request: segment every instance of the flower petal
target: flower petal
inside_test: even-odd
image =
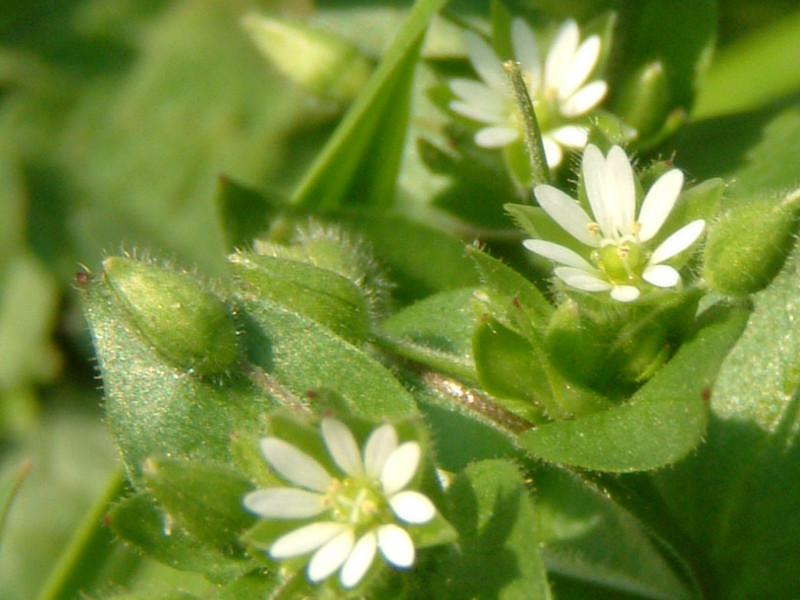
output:
[[[681,279],[680,275],[676,269],[668,265],[659,264],[647,267],[642,274],[642,278],[649,283],[655,286],[663,288],[675,287],[680,283]]]
[[[595,247],[599,245],[597,239],[590,233],[589,226],[592,221],[578,203],[560,190],[552,186],[544,184],[534,187],[534,194],[542,209],[563,229],[579,241],[589,246]]]
[[[683,173],[676,168],[663,174],[649,189],[642,204],[638,220],[641,226],[639,233],[639,238],[642,242],[646,242],[656,235],[672,210],[679,195],[683,182]]]
[[[584,127],[573,125],[568,125],[549,131],[548,135],[553,137],[560,145],[572,148],[581,149],[585,147],[588,140],[588,130]]]
[[[597,80],[588,84],[560,104],[559,111],[564,117],[573,118],[584,114],[595,108],[603,99],[607,93],[608,87],[606,82],[601,80]]]
[[[278,538],[273,542],[268,551],[271,558],[278,560],[303,555],[318,549],[343,532],[351,527],[347,524],[332,522],[316,522],[291,531]]]
[[[435,507],[429,498],[420,492],[412,491],[403,491],[392,496],[389,500],[389,505],[396,516],[402,521],[413,524],[423,524],[428,522],[433,519],[436,513]]]
[[[501,114],[507,111],[506,107],[507,103],[506,97],[495,89],[491,88],[480,82],[473,80],[461,78],[456,78],[449,81],[449,86],[452,91],[468,104],[474,107],[482,110],[489,114]]]
[[[648,266],[656,265],[676,255],[684,250],[694,243],[700,237],[705,225],[705,221],[701,219],[691,222],[672,234],[657,247],[648,261]]]
[[[614,228],[613,211],[608,207],[614,199],[607,199],[606,170],[606,160],[597,146],[589,143],[584,151],[582,162],[583,182],[586,189],[587,198],[595,220],[606,238],[613,238],[615,232]],[[594,240],[592,245],[599,246],[598,242]]]
[[[364,449],[364,462],[367,475],[373,478],[379,478],[388,458],[398,446],[398,438],[395,428],[390,424],[385,424],[372,431],[365,444]]]
[[[478,131],[475,135],[474,140],[477,145],[486,148],[496,148],[505,146],[516,140],[520,136],[517,130],[507,126],[494,126],[484,128]]]
[[[331,418],[324,418],[321,424],[322,435],[331,457],[339,468],[348,475],[355,477],[363,475],[364,470],[359,447],[349,428],[339,420]]]
[[[595,269],[582,257],[571,249],[552,242],[536,239],[528,239],[523,241],[523,246],[527,249],[543,257],[563,265],[573,267],[591,272]]]
[[[463,116],[481,123],[490,124],[496,124],[505,122],[508,117],[507,113],[493,108],[490,110],[483,106],[455,100],[449,104],[450,109]]]
[[[556,276],[569,286],[582,291],[593,292],[607,291],[615,287],[609,282],[592,273],[579,269],[571,267],[558,267],[553,271]]]
[[[558,90],[558,96],[559,100],[564,101],[573,95],[585,82],[596,66],[600,53],[601,44],[599,36],[593,35],[588,38],[580,45]]]
[[[631,302],[637,299],[640,295],[640,291],[637,287],[631,286],[617,286],[612,289],[610,294],[613,299],[622,302]]]
[[[545,89],[557,90],[560,86],[566,75],[572,62],[578,47],[580,32],[577,24],[573,19],[568,19],[559,27],[547,56],[545,64]]]
[[[347,589],[354,587],[361,581],[373,562],[377,547],[377,539],[376,535],[373,531],[369,531],[358,540],[349,555],[342,568],[340,575],[340,580],[343,587]]]
[[[522,71],[530,78],[529,85],[529,92],[533,95],[539,90],[541,83],[541,59],[539,53],[539,49],[533,32],[528,24],[521,18],[517,17],[512,20],[511,29],[511,36],[514,56],[519,63]]]
[[[633,171],[626,153],[620,146],[614,145],[609,151],[607,156],[605,177],[606,191],[605,199],[607,203],[606,207],[613,215],[613,222],[616,231],[623,235],[631,234],[635,219],[636,194]]]
[[[421,448],[418,442],[410,441],[402,444],[395,449],[387,458],[381,473],[381,484],[384,492],[387,496],[391,496],[406,486],[414,476],[419,465],[421,454]]]
[[[485,82],[494,89],[503,90],[507,88],[508,82],[503,69],[502,64],[489,44],[477,34],[470,32],[465,32],[465,37],[467,52],[474,69]]]
[[[345,526],[344,530],[326,543],[315,552],[308,564],[307,573],[309,580],[313,583],[317,583],[328,577],[343,565],[348,558],[355,544],[355,534],[352,526]]]
[[[292,484],[318,492],[326,491],[331,481],[331,476],[319,462],[293,445],[279,438],[269,437],[260,439],[260,449],[265,459],[279,475]]]
[[[325,510],[323,503],[324,496],[318,493],[299,489],[275,487],[275,488],[259,489],[244,496],[243,503],[245,508],[263,518],[270,519],[300,519],[316,516]]]
[[[415,551],[413,543],[408,533],[402,528],[394,524],[381,525],[377,530],[378,547],[385,558],[391,565],[400,568],[408,568],[413,565],[415,558]]]
[[[544,149],[546,162],[550,168],[555,168],[559,166],[563,159],[563,152],[558,142],[553,137],[548,134],[542,134],[542,141]]]

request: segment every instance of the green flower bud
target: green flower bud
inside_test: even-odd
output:
[[[236,326],[225,306],[218,298],[187,275],[159,266],[123,257],[110,257],[103,262],[105,279],[115,296],[122,304],[141,334],[164,357],[201,375],[212,375],[222,373],[233,364],[240,352]]]
[[[777,198],[773,195],[739,200],[710,228],[704,252],[704,276],[710,288],[717,292],[733,296],[744,296],[765,288],[779,272],[793,247],[800,217],[800,190],[796,190],[783,198]]]
[[[641,67],[635,75],[626,81],[619,93],[615,113],[622,117],[626,124],[636,129],[639,138],[645,140],[658,133],[665,123],[669,109],[668,100],[670,96],[668,89],[663,64],[659,61],[655,61]]]
[[[238,279],[243,282],[250,291],[308,317],[328,327],[349,340],[362,340],[368,335],[370,328],[370,317],[368,304],[357,285],[345,277],[334,272],[302,261],[243,252],[230,255],[229,260]]]
[[[357,48],[346,40],[301,23],[264,17],[252,14],[243,19],[244,26],[261,52],[268,58],[281,73],[301,88],[320,98],[342,104],[349,103],[357,97],[371,75],[372,64]]]

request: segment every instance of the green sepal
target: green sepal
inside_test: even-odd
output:
[[[142,492],[129,497],[112,506],[106,516],[106,521],[116,535],[135,546],[145,554],[175,569],[202,573],[212,581],[220,583],[233,579],[254,568],[256,564],[250,559],[239,557],[223,552],[191,535],[161,507],[150,492]]]
[[[695,332],[680,348],[674,357],[623,405],[573,420],[550,423],[522,433],[519,437],[519,444],[536,456],[545,460],[590,469],[615,472],[626,472],[654,469],[680,460],[700,443],[705,432],[708,415],[706,400],[722,360],[743,331],[750,313],[749,307],[716,305],[704,312],[698,320]]]
[[[378,334],[380,344],[403,357],[419,362],[435,370],[473,381],[477,381],[472,350],[472,336],[476,322],[472,304],[473,288],[467,288],[438,293],[417,302],[397,312],[381,324]]]
[[[186,273],[179,273],[168,268],[125,257],[108,257],[103,263],[105,281],[140,332],[162,355],[174,363],[200,375],[213,375],[222,373],[230,367],[238,357],[239,347],[236,325],[222,301]]]
[[[780,271],[794,246],[800,218],[800,189],[784,197],[773,194],[735,199],[719,221],[711,225],[703,255],[703,275],[710,288],[716,292],[732,296],[743,296],[763,290]]]
[[[646,146],[661,130],[671,109],[669,93],[664,64],[659,59],[640,65],[635,72],[624,81],[624,85],[617,93],[615,104],[615,111],[625,122],[636,130],[638,138],[636,143]]]
[[[242,507],[242,497],[252,489],[252,484],[242,475],[224,466],[206,462],[154,458],[146,461],[143,470],[145,484],[169,515],[192,536],[230,556],[242,556],[241,550],[237,548],[239,535],[255,522],[255,518]]]
[[[229,256],[229,262],[237,279],[244,285],[246,292],[272,301],[308,317],[329,328],[335,333],[351,341],[363,341],[368,336],[371,327],[368,304],[357,285],[347,278],[332,271],[304,262],[246,252],[238,252]]]

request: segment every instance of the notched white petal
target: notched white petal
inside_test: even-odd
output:
[[[323,512],[324,508],[322,495],[318,493],[294,488],[267,488],[248,493],[243,500],[244,507],[251,512],[263,518],[270,519],[299,519],[313,517]]]
[[[500,112],[504,109],[506,102],[505,96],[493,89],[478,81],[460,78],[457,78],[449,81],[449,86],[454,93],[461,97],[462,100],[468,104],[492,114]]]
[[[406,486],[414,476],[419,465],[421,457],[421,448],[418,442],[410,441],[402,444],[395,449],[389,456],[386,461],[381,474],[381,484],[384,492],[387,496],[391,496]]]
[[[507,120],[507,115],[503,108],[495,107],[487,107],[462,101],[455,100],[449,103],[450,109],[459,114],[475,121],[482,123],[492,124],[501,123]]]
[[[505,88],[508,83],[502,67],[501,61],[498,59],[493,50],[480,36],[471,32],[465,32],[465,38],[468,56],[474,68],[479,75],[490,87],[501,90]]]
[[[626,235],[630,234],[635,219],[636,195],[633,171],[626,153],[620,146],[614,145],[607,154],[605,175],[606,193],[605,198],[606,208],[613,216],[612,221],[617,232]]]
[[[671,235],[666,239],[656,248],[651,257],[648,264],[653,265],[660,263],[678,254],[693,244],[699,238],[703,231],[706,222],[702,219],[691,222]]]
[[[369,531],[360,538],[356,543],[347,559],[341,569],[340,578],[341,583],[344,588],[349,589],[358,585],[371,566],[375,556],[377,547],[377,538],[375,532]]]
[[[542,142],[545,154],[545,158],[549,168],[555,168],[559,166],[563,159],[563,152],[558,142],[549,134],[542,134]]]
[[[552,136],[558,143],[569,148],[579,149],[584,148],[588,140],[588,130],[584,127],[573,125],[567,125],[548,132],[548,135]]]
[[[592,221],[576,201],[560,190],[552,186],[546,185],[537,185],[534,189],[534,194],[542,209],[560,226],[568,233],[581,242],[590,246],[598,246],[597,239],[589,232],[589,226]]]
[[[673,169],[662,175],[649,189],[642,204],[638,220],[641,225],[639,237],[642,242],[646,242],[656,235],[672,210],[679,196],[683,183],[683,173],[677,169]]]
[[[475,134],[474,140],[477,145],[486,148],[496,148],[503,147],[509,144],[519,138],[519,132],[515,129],[505,126],[499,125],[497,126],[487,127],[480,130]]]
[[[388,458],[398,446],[398,438],[395,428],[390,424],[384,424],[377,428],[371,433],[364,446],[364,459],[366,474],[374,479],[379,477]]]
[[[575,267],[583,270],[592,271],[593,267],[582,257],[571,249],[552,242],[536,239],[528,239],[523,241],[523,246],[527,249],[543,257],[563,265],[568,266]]]
[[[573,19],[568,19],[559,27],[547,56],[545,66],[545,87],[557,90],[561,85],[577,50],[580,35],[577,23]]]
[[[269,556],[276,560],[300,556],[316,550],[350,527],[346,524],[333,522],[316,522],[291,531],[276,539],[269,548]]]
[[[390,498],[389,505],[396,516],[402,521],[412,524],[423,524],[428,522],[433,519],[436,513],[435,507],[428,497],[419,492],[413,491],[404,491],[396,494]]]
[[[353,548],[355,543],[355,535],[352,527],[346,527],[343,531],[330,540],[315,552],[308,564],[307,572],[309,580],[315,584],[327,578],[344,564]]]
[[[587,113],[597,107],[604,98],[607,93],[608,87],[606,81],[598,80],[590,83],[583,87],[563,102],[561,104],[559,109],[562,115],[568,118],[573,118]]]
[[[530,76],[530,80],[529,84],[532,92],[538,91],[541,80],[541,60],[537,43],[533,32],[526,22],[521,18],[517,17],[512,20],[511,29],[512,44],[515,58],[520,64],[521,70]]]
[[[409,568],[413,565],[415,558],[415,551],[412,540],[407,532],[399,526],[392,524],[387,524],[379,527],[377,531],[378,547],[381,553],[390,564],[398,568]]]
[[[314,491],[324,492],[330,484],[331,476],[319,462],[293,445],[279,438],[269,437],[260,440],[260,449],[265,459],[279,475],[292,484]]]
[[[646,268],[642,275],[643,279],[652,285],[663,288],[668,288],[677,286],[681,282],[681,277],[677,270],[668,265],[663,265],[659,264]]]
[[[330,418],[322,419],[321,428],[324,441],[332,459],[341,470],[348,475],[355,477],[362,475],[364,470],[359,447],[349,428],[339,420]]]
[[[613,212],[609,212],[607,207],[609,202],[606,198],[607,191],[606,178],[606,160],[597,146],[589,143],[583,153],[582,165],[583,179],[588,201],[595,219],[605,238],[612,238],[614,234],[614,227]],[[615,201],[611,198],[610,202]]]
[[[577,51],[566,75],[558,91],[558,98],[563,101],[573,95],[585,82],[596,66],[600,53],[601,44],[600,39],[597,35],[593,35],[585,40],[580,46]]]

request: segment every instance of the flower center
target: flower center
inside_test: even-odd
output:
[[[333,520],[350,524],[360,528],[369,529],[384,521],[384,513],[389,510],[379,485],[375,482],[352,478],[346,478],[342,480],[333,480],[323,501],[325,505],[330,511]]]
[[[603,247],[594,253],[592,257],[596,263],[614,283],[637,283],[646,263],[646,258],[638,244],[627,241],[619,244],[610,244]]]

